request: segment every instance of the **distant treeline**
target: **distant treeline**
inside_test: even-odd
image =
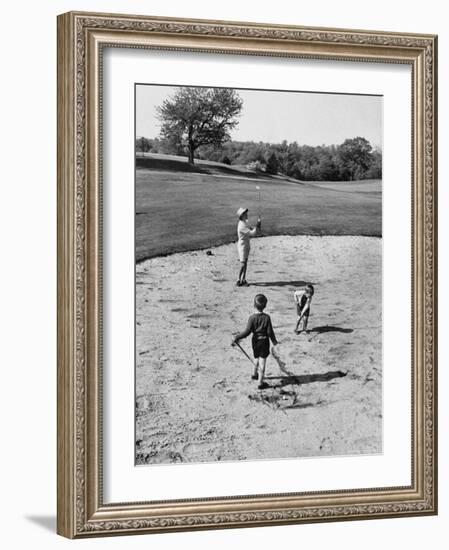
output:
[[[341,145],[326,145],[316,146],[300,145],[296,142],[289,143],[285,140],[278,144],[247,141],[227,141],[217,149],[212,146],[201,146],[196,153],[196,158],[224,163],[230,165],[242,165],[247,166],[255,170],[272,174],[281,174],[301,180],[318,181],[341,181],[382,178],[382,154],[380,149],[372,147],[369,141],[362,137],[357,137],[350,139],[346,139]],[[151,139],[141,137],[136,140],[136,150],[142,152],[183,155],[187,155],[185,150],[159,138]]]

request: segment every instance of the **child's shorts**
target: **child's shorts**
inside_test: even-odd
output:
[[[269,338],[266,338],[262,339],[253,339],[252,344],[254,357],[257,358],[266,358],[269,356],[270,352],[270,347]]]
[[[250,248],[249,244],[247,245],[240,245],[238,242],[237,245],[238,253],[239,257],[239,261],[243,263],[247,261],[249,256]]]

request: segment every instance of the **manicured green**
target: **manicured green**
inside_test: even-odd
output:
[[[382,236],[382,214],[381,181],[345,182],[339,185],[334,182],[328,187],[325,183],[301,182],[277,176],[258,175],[244,168],[199,160],[193,167],[182,157],[148,154],[144,156],[136,155],[136,261],[176,252],[206,248],[235,241],[237,220],[235,213],[240,206],[249,207],[250,223],[255,223],[259,209],[257,185],[261,188],[261,211],[263,235],[355,235]]]

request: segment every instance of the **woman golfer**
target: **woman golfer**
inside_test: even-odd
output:
[[[261,226],[260,216],[257,222],[256,227],[252,228],[248,225],[248,208],[239,208],[237,212],[239,219],[237,230],[237,246],[239,257],[241,264],[239,275],[239,278],[236,284],[238,286],[248,286],[246,279],[247,266],[250,249],[250,238],[255,236],[259,233]]]

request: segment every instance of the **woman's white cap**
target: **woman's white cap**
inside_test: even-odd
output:
[[[246,208],[240,207],[237,211],[237,216],[240,218],[244,213],[248,211],[248,208]]]

